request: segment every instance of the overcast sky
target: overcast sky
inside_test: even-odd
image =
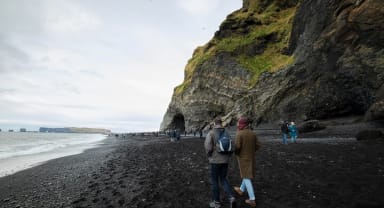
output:
[[[158,130],[171,98],[174,87],[182,83],[184,74],[184,68],[194,49],[208,42],[227,15],[242,7],[242,0],[0,0],[0,128],[4,131],[25,127],[29,130],[38,130],[39,126],[54,127],[98,127],[111,129],[115,132],[150,131]]]

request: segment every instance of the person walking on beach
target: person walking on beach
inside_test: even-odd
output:
[[[241,117],[238,122],[238,130],[236,134],[235,143],[235,154],[237,157],[240,173],[242,180],[240,187],[235,186],[234,189],[240,196],[244,194],[244,191],[248,193],[249,198],[244,202],[252,207],[256,207],[255,196],[253,185],[251,180],[255,178],[255,153],[260,147],[257,136],[250,128],[249,124],[249,120],[245,117]]]
[[[228,166],[229,159],[232,154],[224,154],[217,151],[217,147],[219,136],[225,134],[226,137],[230,138],[230,136],[226,130],[222,127],[222,123],[220,119],[216,119],[214,122],[214,129],[210,130],[205,139],[204,145],[208,158],[210,165],[210,175],[212,183],[211,189],[212,187],[213,201],[209,205],[213,208],[221,208],[220,196],[220,192],[219,181],[220,181],[228,197],[231,204],[235,201],[232,190],[227,178]]]
[[[287,138],[289,131],[288,124],[287,120],[286,122],[285,120],[281,126],[281,130],[282,134],[283,144],[287,144]]]
[[[175,137],[176,141],[179,141],[181,136],[181,131],[182,130],[178,129],[176,131]]]
[[[290,134],[291,138],[291,142],[294,143],[296,143],[297,135],[297,129],[295,124],[292,120],[292,123],[291,121],[288,127]]]

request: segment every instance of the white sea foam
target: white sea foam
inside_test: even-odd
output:
[[[102,140],[106,138],[106,135],[96,134],[84,134],[62,133],[46,133],[24,132],[26,133],[18,132],[0,132],[0,177],[31,167],[51,159],[80,153],[87,149],[91,148],[98,144]]]

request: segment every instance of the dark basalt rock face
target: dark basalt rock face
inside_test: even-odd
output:
[[[364,130],[357,133],[356,138],[356,139],[360,141],[371,140],[383,140],[384,142],[384,135],[382,131],[375,129],[371,129],[373,130]]]
[[[365,117],[365,121],[381,121],[383,124],[384,118],[384,86],[383,84],[377,93],[376,92],[376,97],[375,101],[370,107],[366,113],[364,119]]]
[[[195,66],[192,71],[186,71],[183,90],[175,91],[170,104],[161,125],[161,129],[177,128],[188,130],[200,129],[206,127],[214,118],[219,116],[223,118],[225,124],[234,125],[237,118],[244,114],[255,120],[254,125],[261,122],[270,123],[285,119],[300,121],[331,118],[353,115],[365,115],[366,120],[384,120],[384,100],[382,95],[384,79],[384,0],[344,0],[330,1],[326,0],[310,1],[279,0],[244,0],[243,8],[229,15],[216,33],[214,38],[205,46],[203,53],[207,54],[223,39],[234,36],[246,36],[256,29],[263,27],[264,22],[253,15],[270,12],[270,7],[277,11],[283,11],[288,8],[296,8],[292,21],[286,24],[292,24],[290,34],[285,34],[289,39],[289,43],[285,49],[278,52],[293,57],[294,61],[274,71],[266,71],[261,73],[256,82],[252,84],[253,72],[239,62],[239,55],[253,56],[262,55],[270,45],[282,39],[282,34],[272,32],[247,44],[236,47],[230,51],[218,51],[214,54]],[[242,16],[237,19],[233,16]]]
[[[383,83],[383,75],[384,69],[382,64],[384,56],[383,46],[384,9],[383,11],[384,1],[351,1],[334,1],[326,3],[326,1],[305,1],[296,14],[305,14],[303,18],[297,15],[293,27],[291,48],[298,56],[296,66],[291,67],[293,81],[296,89],[301,84],[298,78],[305,78],[307,83],[303,83],[304,90],[297,89],[310,98],[305,100],[299,98],[298,101],[305,102],[298,106],[306,108],[296,112],[304,119],[309,118],[324,118],[354,114],[364,114],[375,101],[377,91]],[[294,105],[288,102],[285,106]]]
[[[309,132],[321,130],[326,128],[326,126],[322,124],[317,120],[310,120],[303,122],[299,127],[298,125],[298,130],[300,133],[304,133]]]

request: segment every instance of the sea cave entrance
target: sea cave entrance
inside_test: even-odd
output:
[[[170,128],[174,129],[178,129],[182,132],[186,131],[185,130],[185,122],[183,114],[179,113],[174,116],[170,126]]]

